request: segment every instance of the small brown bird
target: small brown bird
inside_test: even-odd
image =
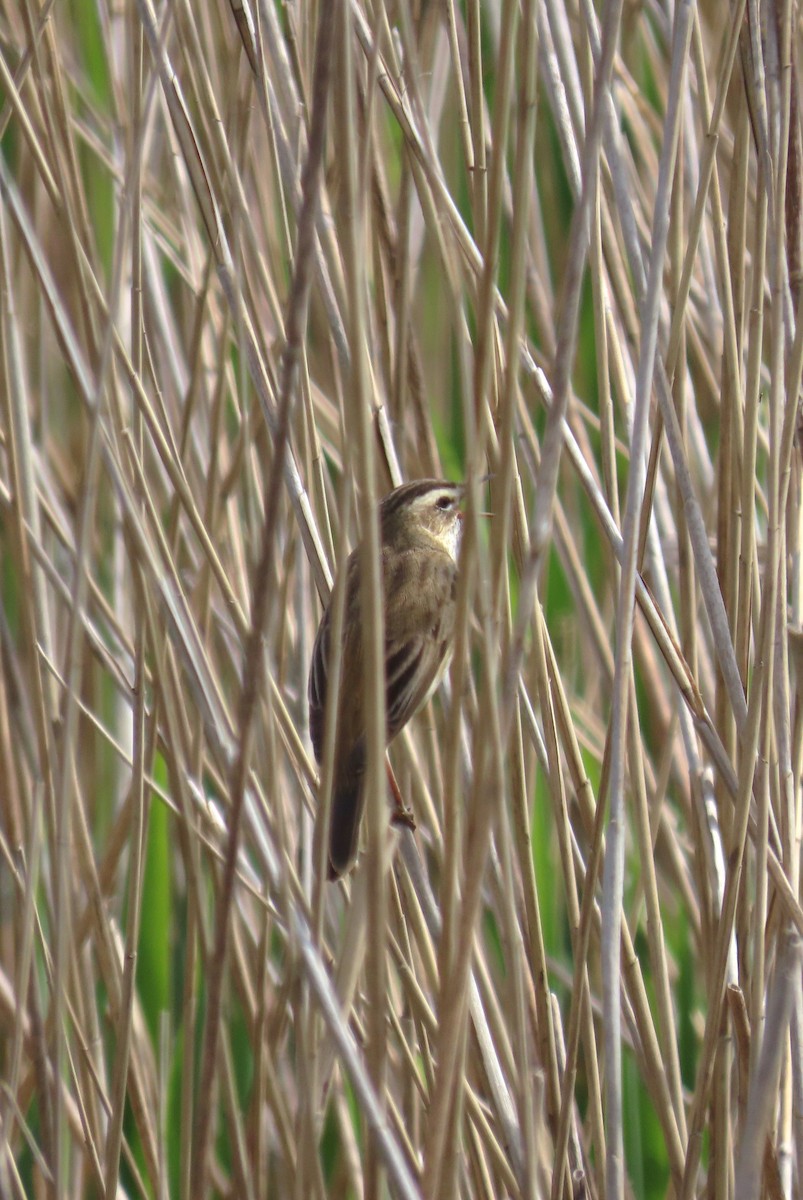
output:
[[[465,490],[463,485],[428,479],[401,485],[382,500],[380,507],[381,570],[385,607],[386,745],[434,693],[450,661],[453,638],[457,566],[463,516],[459,506]],[[365,805],[363,781],[366,763],[362,625],[360,613],[359,550],[353,551],[346,564],[346,592],[329,845],[329,878],[334,880],[348,870],[356,857],[360,822]],[[322,760],[327,701],[332,617],[330,601],[322,617],[313,651],[308,687],[311,738],[318,763]]]

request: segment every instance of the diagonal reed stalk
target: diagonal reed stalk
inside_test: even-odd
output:
[[[416,1197],[797,1196],[803,1185],[803,1010],[799,863],[803,766],[800,397],[803,350],[798,21],[792,4],[722,6],[370,1],[41,5],[0,0],[0,1195]],[[446,687],[390,748],[392,767],[418,830],[389,828],[386,812],[376,498],[404,479],[436,474],[468,481],[455,656]],[[372,721],[365,845],[356,873],[335,886],[321,880],[331,746],[319,778],[310,751],[305,683],[321,603],[361,532]]]

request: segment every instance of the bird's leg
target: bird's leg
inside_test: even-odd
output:
[[[391,817],[391,824],[405,826],[414,832],[417,827],[412,809],[405,805],[390,762],[386,760],[386,765],[388,780],[393,800],[393,807]]]

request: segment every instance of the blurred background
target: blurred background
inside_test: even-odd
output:
[[[799,950],[802,712],[796,671],[801,649],[799,393],[802,355],[798,15],[795,6],[500,0],[209,3],[0,0],[0,1193],[4,1196],[793,1197],[803,1171],[803,1004]],[[320,783],[308,736],[306,681],[313,639],[332,580],[376,500],[401,481],[429,476],[468,481],[456,652],[446,684],[389,751],[416,832],[383,826],[382,799],[369,803],[370,849],[343,883],[321,883]]]

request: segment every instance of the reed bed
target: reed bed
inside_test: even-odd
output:
[[[193,1197],[793,1197],[803,1190],[803,996],[801,992],[801,480],[797,417],[803,352],[797,8],[790,4],[580,3],[558,0],[308,3],[0,0],[0,948],[0,1196]],[[446,685],[389,750],[416,832],[389,826],[386,796],[368,797],[364,854],[344,883],[323,883],[322,818],[329,786],[311,757],[305,687],[313,639],[333,577],[379,497],[404,479],[429,476],[468,481],[455,654]]]

